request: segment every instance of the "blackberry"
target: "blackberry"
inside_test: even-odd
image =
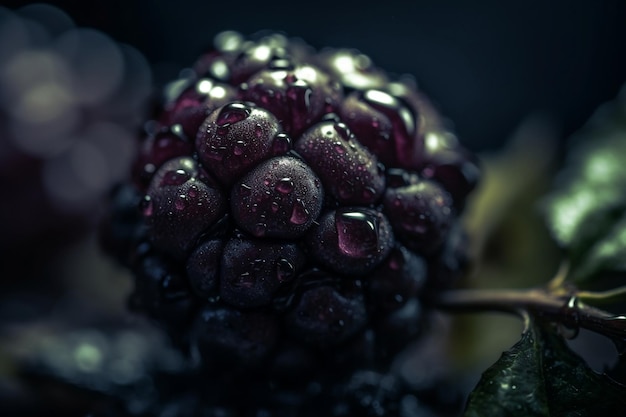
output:
[[[310,384],[334,378],[344,379],[363,368],[385,373],[396,355],[425,330],[428,314],[427,295],[453,284],[467,264],[463,231],[458,224],[465,202],[481,176],[478,162],[445,127],[437,113],[409,78],[393,78],[357,51],[325,49],[318,53],[304,42],[273,33],[247,39],[232,31],[217,36],[215,48],[202,56],[187,75],[166,87],[159,110],[146,131],[125,192],[125,201],[141,201],[134,230],[108,234],[109,239],[119,238],[116,254],[135,271],[136,284],[131,305],[161,323],[176,343],[196,360],[208,379],[251,392],[260,386],[289,387],[307,397]],[[360,403],[358,415],[379,415],[375,404]],[[112,219],[129,220],[128,205],[113,209]],[[398,411],[398,405],[387,404],[385,409]],[[131,248],[123,257],[119,248]]]

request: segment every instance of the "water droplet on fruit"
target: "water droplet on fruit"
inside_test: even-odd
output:
[[[349,141],[351,137],[351,133],[348,127],[343,123],[338,123],[334,124],[334,126],[335,131],[339,134],[340,137],[346,141]]]
[[[283,194],[288,194],[292,192],[294,187],[294,184],[291,178],[285,177],[286,178],[281,178],[277,183],[275,187],[276,191],[277,191]]]
[[[285,258],[282,258],[277,261],[276,266],[277,276],[278,282],[284,282],[292,279],[295,273],[295,269],[294,265]]]
[[[224,154],[226,150],[226,148],[221,146],[217,147],[212,145],[209,148],[207,155],[208,158],[218,162],[221,162],[224,158]]]
[[[293,207],[290,219],[290,222],[295,225],[299,225],[303,224],[307,222],[309,213],[301,199],[297,199]]]
[[[274,155],[278,155],[286,153],[292,148],[292,144],[291,139],[286,133],[280,133],[275,136],[272,146],[273,151]]]
[[[163,177],[160,183],[160,186],[176,186],[184,184],[188,180],[190,179],[191,175],[183,169],[178,169],[174,171],[168,171]]]
[[[227,126],[245,119],[250,115],[251,111],[250,107],[245,104],[241,103],[230,103],[225,106],[221,109],[219,114],[216,120],[216,125],[222,127]]]
[[[195,185],[193,185],[189,187],[188,194],[189,198],[195,198],[197,197],[199,192],[197,186]]]
[[[140,205],[140,209],[143,216],[148,217],[152,216],[154,209],[153,202],[150,196],[147,195],[141,200]]]
[[[253,287],[255,282],[255,279],[253,275],[248,272],[245,272],[240,275],[238,280],[234,283],[233,283],[235,287],[248,289]]]
[[[334,147],[335,151],[339,154],[343,154],[345,153],[345,149],[341,143],[340,142],[336,142],[334,145]]]
[[[274,200],[271,204],[271,211],[274,213],[278,212],[280,206],[278,205],[280,204],[275,201]]]
[[[351,211],[348,208],[344,211],[337,211],[335,219],[338,238],[338,245],[340,250],[347,255],[359,258],[365,258],[375,254],[378,250],[379,241],[378,218],[373,214],[362,211]]]
[[[180,211],[184,210],[185,209],[187,205],[186,196],[184,195],[179,195],[176,199],[174,204],[176,209]]]
[[[244,183],[241,183],[240,188],[240,195],[243,196],[249,196],[252,190],[252,188],[248,185]]]
[[[245,145],[246,145],[244,141],[239,141],[236,141],[234,146],[233,149],[233,154],[237,156],[241,156],[244,152]]]

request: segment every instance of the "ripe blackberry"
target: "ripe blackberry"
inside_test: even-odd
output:
[[[135,270],[136,284],[131,306],[160,322],[180,346],[188,350],[212,379],[225,378],[243,388],[268,383],[302,387],[333,375],[347,376],[364,367],[385,373],[396,354],[422,333],[428,310],[423,297],[448,285],[466,263],[458,217],[471,190],[476,186],[480,172],[476,161],[445,128],[437,113],[408,78],[394,79],[357,51],[325,49],[319,53],[303,43],[275,33],[248,40],[230,31],[217,36],[216,48],[201,57],[188,77],[168,85],[159,111],[144,138],[132,172],[134,193],[124,201],[143,201],[135,232],[111,233],[109,237],[120,237],[120,247],[133,247],[124,260]],[[110,218],[129,219],[121,214]],[[362,415],[379,415],[370,410]]]

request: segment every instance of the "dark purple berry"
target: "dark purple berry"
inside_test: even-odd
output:
[[[215,109],[229,103],[236,99],[236,90],[231,86],[217,82],[207,78],[203,78],[195,81],[176,98],[176,100],[166,106],[163,114],[160,120],[161,124],[168,126],[176,124],[181,125],[184,133],[192,142],[195,138],[201,125],[210,113]]]
[[[384,203],[385,212],[392,223],[395,236],[411,249],[426,253],[431,253],[438,249],[444,241],[454,218],[454,213],[451,199],[448,193],[435,182],[424,180],[417,183],[397,188],[390,188],[385,192]]]
[[[184,257],[191,249],[203,232],[213,226],[226,211],[226,200],[215,182],[198,165],[194,160],[188,157],[181,157],[169,161],[162,166],[153,177],[146,196],[142,202],[142,212],[150,229],[150,235],[156,248],[178,258]]]
[[[330,74],[339,79],[342,85],[347,88],[360,90],[384,88],[389,81],[386,73],[382,70],[374,66],[370,58],[356,50],[352,49],[336,49],[328,48],[321,51],[318,56],[319,65],[330,72]]]
[[[242,416],[373,416],[406,414],[397,405],[400,391],[386,389],[384,374],[401,351],[422,334],[431,300],[468,270],[467,244],[458,216],[480,176],[476,160],[458,144],[434,108],[409,76],[390,76],[357,50],[329,49],[318,52],[302,42],[279,34],[262,34],[248,39],[232,31],[217,36],[214,50],[206,52],[183,77],[166,86],[163,100],[147,127],[133,171],[136,192],[108,223],[113,237],[137,278],[131,305],[161,323],[176,345],[203,363],[186,383],[198,386],[193,396]],[[350,375],[366,367],[382,372],[348,385]],[[125,211],[140,199],[140,215]]]
[[[344,124],[329,121],[320,123],[310,129],[296,142],[295,149],[320,177],[325,188],[337,201],[343,204],[357,204],[368,205],[377,201],[383,192],[385,184],[383,173],[378,165],[377,158],[358,142]]]
[[[459,145],[455,137],[449,134],[441,133],[428,133],[425,138],[425,149],[421,165],[421,175],[425,178],[432,179],[443,185],[453,198],[455,207],[462,208],[466,198],[478,183],[481,174],[477,159]]]
[[[142,143],[135,161],[133,165],[133,178],[137,186],[143,191],[145,191],[155,173],[164,163],[173,158],[190,155],[193,149],[193,143],[188,140],[183,133],[180,125],[172,125],[174,126],[161,128],[155,134],[151,134]]]
[[[339,273],[350,275],[362,275],[368,273],[385,259],[393,246],[394,240],[389,222],[385,216],[376,210],[358,207],[344,207],[328,212],[320,217],[319,224],[307,234],[307,245],[313,257],[323,265]]]
[[[288,331],[298,339],[322,348],[328,348],[343,343],[363,329],[367,321],[367,316],[362,289],[356,282],[341,289],[336,284],[323,282],[318,285],[309,286],[303,290],[295,304],[294,308],[287,314],[285,318]]]
[[[396,245],[382,264],[377,267],[370,275],[368,280],[369,284],[369,293],[372,306],[383,312],[389,312],[397,309],[401,307],[406,303],[408,299],[415,297],[426,282],[427,278],[427,273],[426,262],[422,258],[401,245]]]
[[[192,252],[187,261],[186,268],[187,273],[191,287],[197,296],[207,299],[216,295],[219,282],[220,262],[224,245],[221,240],[209,240],[199,246]]]
[[[305,261],[304,255],[295,244],[281,243],[275,243],[253,240],[234,238],[227,242],[222,255],[220,281],[220,295],[222,300],[229,305],[245,308],[269,305],[275,292],[282,286],[293,280]]]
[[[419,135],[419,119],[402,101],[388,93],[380,90],[354,91],[344,100],[340,110],[340,115],[360,142],[376,155],[381,162],[390,167],[396,166],[410,169],[416,167],[423,151],[423,140]]]
[[[219,369],[226,368],[231,372],[239,368],[258,367],[271,351],[275,344],[279,335],[275,320],[269,314],[256,311],[243,311],[226,307],[206,307],[199,315],[193,326],[192,335],[192,345],[206,367]]]
[[[311,48],[303,42],[288,38],[280,33],[261,34],[257,40],[244,40],[239,33],[231,32],[224,32],[216,38],[216,50],[208,52],[199,59],[194,66],[194,70],[201,76],[206,75],[216,79],[229,82],[233,85],[238,85],[245,82],[253,75],[262,69],[271,68],[276,62],[286,60],[299,62],[312,52]]]
[[[247,83],[242,85],[241,97],[245,100],[251,101],[268,110],[277,117],[286,132],[294,138],[298,137],[310,126],[317,121],[321,120],[322,116],[336,109],[341,97],[340,85],[314,66],[306,65],[294,67],[288,62],[284,62],[284,65],[261,71],[249,79]]]
[[[279,135],[280,127],[275,117],[267,111],[248,103],[238,102],[232,102],[213,111],[201,126],[195,143],[199,159],[203,166],[223,184],[228,185],[234,183],[258,163],[276,154],[276,149],[285,149],[290,140],[283,135]]]
[[[302,161],[296,158],[284,156],[270,159],[260,164],[233,186],[231,197],[231,207],[234,220],[241,228],[255,236],[260,237],[294,238],[303,234],[319,216],[323,201],[323,191],[320,181],[314,172]]]

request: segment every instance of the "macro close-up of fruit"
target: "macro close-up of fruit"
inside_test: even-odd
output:
[[[248,40],[237,32],[224,32],[215,37],[216,48],[201,56],[187,75],[167,85],[148,130],[141,139],[131,182],[116,189],[113,210],[102,240],[133,270],[135,279],[129,307],[156,320],[185,352],[195,358],[212,378],[255,391],[255,384],[283,384],[307,399],[311,382],[347,378],[356,371],[388,372],[394,357],[427,330],[429,296],[449,286],[468,269],[469,257],[462,245],[466,237],[459,220],[467,197],[480,180],[478,159],[462,146],[409,76],[394,79],[356,50],[328,48],[318,52],[301,41],[276,33],[262,33]]]
[[[626,177],[622,169],[626,151],[626,67],[616,56],[626,36],[619,23],[626,9],[606,2],[590,5],[509,5],[515,10],[484,4],[405,5],[401,14],[395,4],[364,7],[318,4],[306,12],[248,4],[196,5],[95,0],[92,5],[27,3],[0,9],[0,183],[5,201],[1,214],[3,259],[0,310],[0,414],[15,417],[57,414],[69,417],[594,417],[621,417],[626,406]]]

